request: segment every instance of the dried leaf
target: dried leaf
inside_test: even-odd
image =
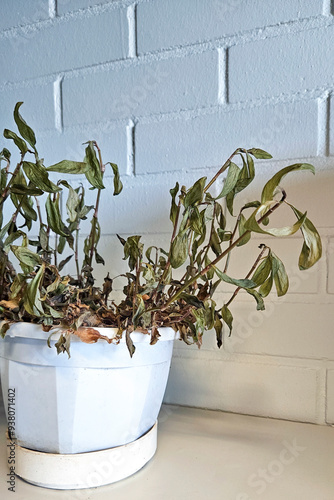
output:
[[[88,327],[81,327],[77,330],[72,332],[79,337],[82,342],[90,344],[95,343],[99,340],[104,340],[108,342],[108,343],[112,343],[112,339],[106,336],[100,334],[96,329]]]
[[[19,102],[15,104],[14,115],[14,119],[21,135],[30,145],[32,147],[35,149],[36,140],[35,135],[33,131],[27,124],[20,114],[19,109],[23,103],[24,102]]]

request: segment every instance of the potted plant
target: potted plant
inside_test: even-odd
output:
[[[211,180],[201,177],[189,188],[177,184],[170,191],[172,201],[169,215],[172,225],[169,248],[163,249],[158,245],[145,249],[140,236],[119,237],[129,269],[117,279],[124,279],[123,299],[117,302],[112,298],[113,279],[107,274],[101,287],[95,284],[92,267],[105,263],[97,249],[101,232],[98,215],[105,168],[98,145],[93,140],[86,143],[84,160],[80,162],[64,160],[46,168],[37,151],[35,134],[20,115],[20,103],[16,103],[14,117],[20,135],[6,129],[3,137],[13,140],[20,153],[20,161],[11,168],[11,155],[7,147],[2,150],[0,158],[5,166],[1,169],[0,228],[0,298],[1,332],[2,381],[5,404],[8,390],[17,388],[15,436],[18,444],[46,455],[80,454],[81,458],[87,453],[127,445],[141,439],[154,426],[166,386],[175,335],[188,344],[195,343],[200,347],[204,330],[215,330],[218,348],[222,345],[223,323],[232,332],[233,317],[230,306],[241,289],[254,298],[257,310],[263,310],[265,298],[274,287],[279,297],[288,291],[288,278],[283,262],[267,245],[261,244],[245,277],[231,277],[228,272],[231,255],[241,252],[254,233],[276,236],[289,236],[301,230],[304,240],[298,267],[303,270],[315,264],[321,255],[321,242],[318,232],[307,216],[288,202],[280,181],[290,172],[308,170],[314,173],[314,167],[304,163],[287,166],[275,174],[264,186],[260,199],[245,203],[235,215],[234,200],[255,178],[254,159],[272,158],[263,150],[237,148]],[[269,228],[270,216],[284,205],[290,207],[295,217],[294,224],[280,228]],[[86,206],[84,187],[80,183],[73,187],[72,180],[78,175],[84,176],[96,194],[96,205]],[[27,473],[24,477],[37,484],[56,487],[82,487],[83,482],[67,480],[60,486],[55,479],[45,483]],[[223,281],[235,288],[224,304],[215,304],[215,292]],[[84,242],[82,257],[79,251],[80,223],[92,214],[90,230]],[[214,197],[208,190],[224,172],[226,176],[220,195]],[[114,176],[114,196],[122,190],[117,165],[110,163]],[[154,442],[142,462],[115,479],[136,471],[156,451]],[[72,258],[76,271],[74,277],[64,273],[63,268]],[[50,177],[52,171],[66,178],[53,182]],[[112,482],[110,475],[97,484]],[[66,209],[66,215],[61,214],[62,199]],[[4,208],[9,202],[13,209],[8,213]],[[227,219],[233,220],[232,228],[228,226]],[[61,258],[65,249],[71,253]],[[50,410],[46,412],[45,397]]]

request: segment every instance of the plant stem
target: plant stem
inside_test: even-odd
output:
[[[78,221],[75,233],[76,234],[75,239],[75,249],[74,254],[76,269],[77,275],[77,279],[79,280],[81,279],[81,275],[79,267],[78,253],[79,235],[79,221]]]
[[[230,243],[228,247],[228,251],[229,250],[233,242],[239,223],[241,216],[241,211],[240,211],[233,231],[231,235]],[[230,252],[229,254],[228,252],[227,257],[223,272],[226,273],[228,268],[230,257]]]
[[[204,264],[205,260],[210,248],[210,243],[212,236],[214,228],[215,219],[216,211],[216,204],[214,204],[213,217],[211,225],[209,239],[208,243],[205,248],[204,253],[204,254],[201,260],[201,264]]]
[[[220,169],[211,180],[204,189],[204,192],[206,192],[217,179],[229,166],[232,159],[235,156],[241,152],[245,152],[245,150],[240,148],[237,148],[226,161]]]
[[[91,237],[91,245],[89,259],[89,266],[92,267],[92,263],[95,247],[95,242],[96,224],[98,217],[99,204],[100,204],[101,189],[98,189],[94,213],[93,215],[91,231],[90,235]],[[102,161],[102,157],[100,148],[99,147],[95,141],[93,143],[98,152],[100,168],[103,176],[104,170],[105,172],[105,167]]]
[[[211,268],[215,266],[243,239],[246,235],[252,233],[248,229],[243,235],[238,238],[224,251],[218,257],[192,278],[184,285],[173,295],[170,298],[166,303],[162,310],[164,310],[173,302],[193,283],[199,278],[207,273]],[[273,213],[282,203],[285,199],[286,195],[284,191],[282,198],[264,215],[256,222],[259,224]]]
[[[253,272],[256,268],[264,253],[268,248],[266,245],[260,245],[260,246],[262,249],[259,255],[255,261],[249,272],[247,274],[245,278],[245,279],[249,279]],[[224,305],[229,306],[230,304],[234,299],[237,295],[241,288],[242,287],[237,287],[233,294],[226,304]]]
[[[37,196],[34,196],[35,201],[37,210],[40,223],[40,226],[43,226],[42,216],[40,208],[40,206]]]
[[[23,163],[23,160],[25,155],[21,153],[21,157],[20,161],[16,166],[11,178],[9,182],[2,193],[1,197],[0,198],[0,205],[4,203],[5,200],[8,196],[8,192],[10,188],[12,183],[19,171]]]
[[[162,283],[165,277],[170,266],[170,260],[171,250],[172,244],[176,236],[180,211],[181,207],[181,201],[180,199],[177,207],[177,211],[174,224],[173,231],[171,239],[169,252],[166,264],[164,271],[161,276],[159,281],[159,285],[158,286]]]

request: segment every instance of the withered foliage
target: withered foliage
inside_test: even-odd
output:
[[[98,220],[99,207],[106,167],[110,165],[114,180],[114,196],[123,190],[116,164],[103,164],[99,147],[93,140],[86,143],[84,160],[78,162],[65,160],[46,168],[37,151],[35,134],[22,117],[19,110],[22,103],[17,103],[13,114],[20,135],[6,129],[3,137],[13,141],[20,153],[20,159],[13,169],[11,163],[11,153],[4,147],[0,153],[0,317],[3,321],[0,332],[3,337],[13,322],[27,321],[41,324],[50,340],[55,326],[64,328],[56,344],[57,352],[68,352],[72,333],[87,343],[96,343],[99,339],[117,343],[124,334],[131,356],[135,349],[130,335],[135,329],[151,335],[151,345],[159,341],[159,327],[168,326],[179,332],[184,342],[201,344],[204,331],[215,329],[218,347],[222,345],[223,322],[232,331],[233,316],[229,307],[241,289],[254,299],[258,310],[264,310],[264,299],[274,287],[279,297],[287,292],[289,283],[284,264],[266,243],[262,243],[253,258],[248,250],[241,256],[239,248],[249,243],[252,233],[260,233],[267,240],[269,236],[289,236],[300,230],[304,239],[299,261],[299,269],[309,269],[321,256],[321,242],[318,232],[306,215],[286,201],[286,192],[280,186],[282,178],[290,172],[308,170],[315,173],[312,165],[302,163],[288,166],[279,171],[265,184],[260,198],[240,206],[235,214],[234,198],[255,179],[254,159],[267,159],[272,157],[263,150],[238,148],[209,182],[206,177],[199,178],[190,188],[177,184],[170,190],[171,198],[170,218],[172,227],[169,249],[152,246],[145,250],[140,235],[119,238],[129,270],[116,278],[125,280],[123,300],[116,303],[113,297],[113,279],[107,274],[101,287],[95,285],[92,266],[105,263],[98,251],[101,229]],[[66,179],[51,182],[50,172],[73,177],[83,176],[97,196],[94,205],[86,205],[84,185],[74,186]],[[284,205],[291,208],[296,220],[294,224],[280,228],[268,228],[271,214]],[[231,277],[227,272],[232,253],[239,259],[249,259],[249,272],[242,278]],[[90,231],[84,242],[83,255],[79,255],[79,238],[81,223],[91,215]],[[214,297],[221,282],[234,290],[217,306]],[[224,171],[226,176],[221,193],[215,196],[209,194],[210,187]],[[97,328],[106,326],[117,328],[117,336],[112,340],[98,332]],[[75,276],[62,271],[71,259],[75,266]],[[4,210],[4,204],[11,206],[10,216]],[[176,268],[180,276],[175,278]],[[231,228],[226,220],[232,221]]]

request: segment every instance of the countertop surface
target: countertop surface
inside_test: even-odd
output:
[[[158,433],[158,449],[152,460],[136,474],[115,484],[92,489],[59,491],[33,486],[16,477],[15,493],[8,491],[6,445],[5,431],[6,427],[4,412],[0,417],[0,498],[22,500],[54,499],[93,500],[182,500],[253,500],[257,499],[274,500],[334,500],[334,428],[316,425],[174,406],[163,406],[159,416]]]

